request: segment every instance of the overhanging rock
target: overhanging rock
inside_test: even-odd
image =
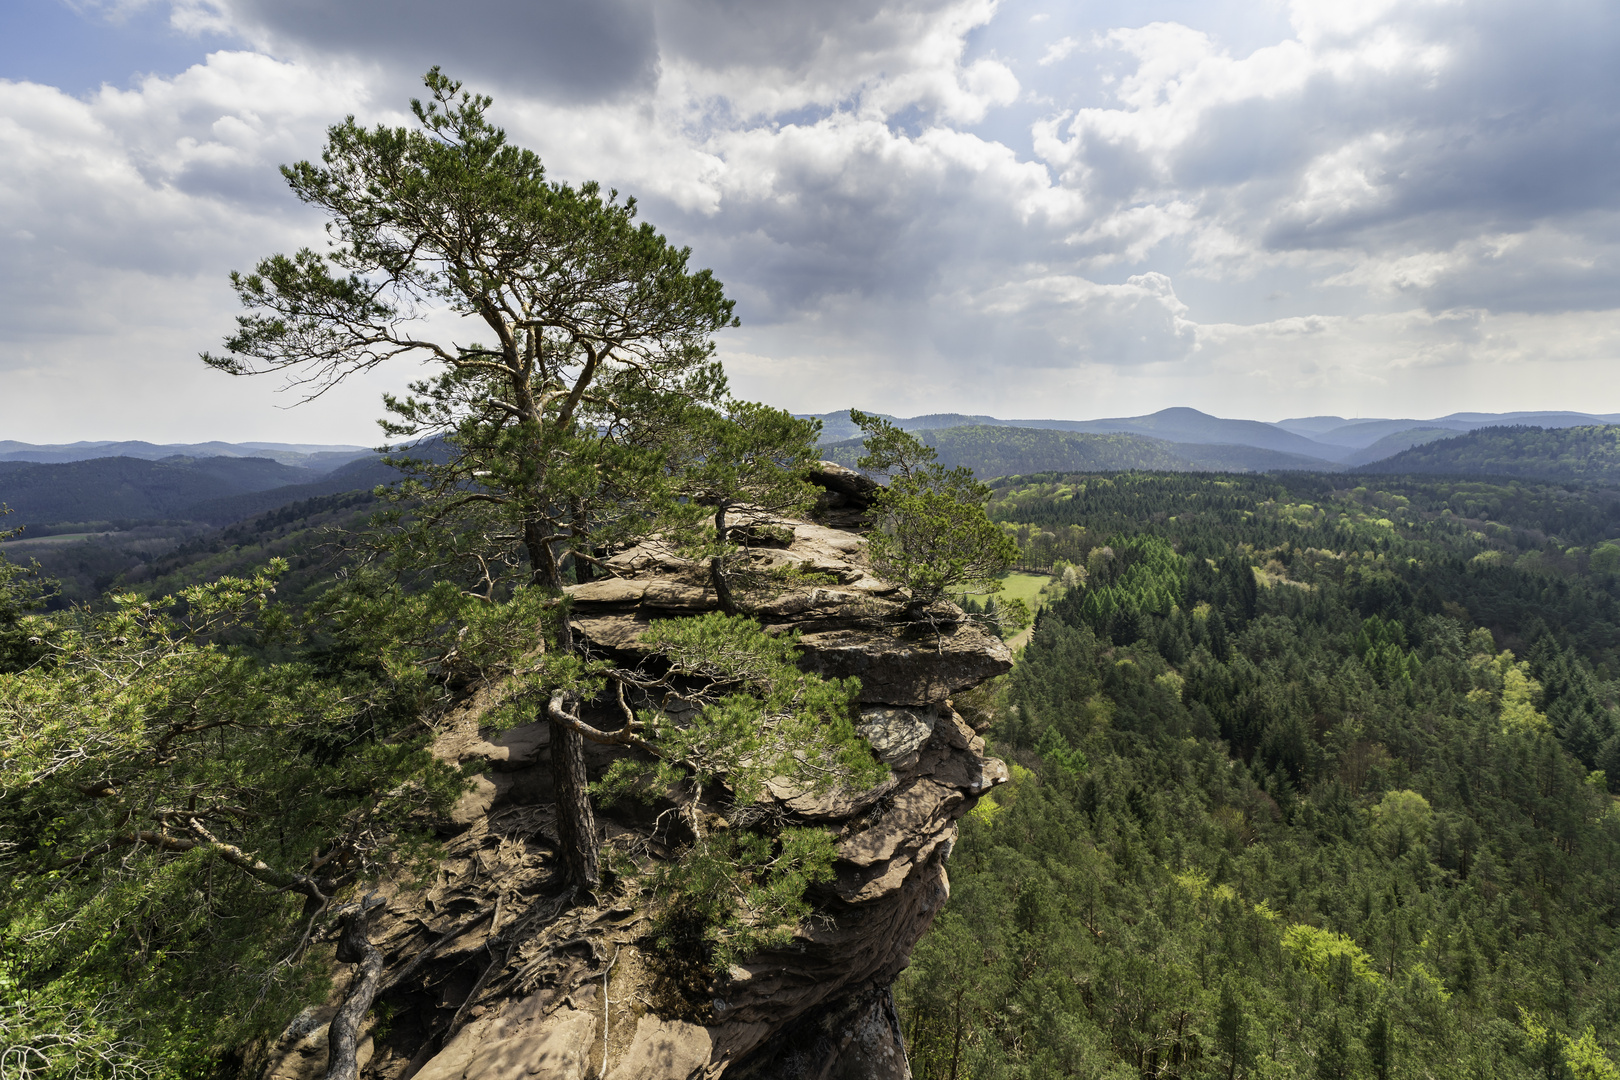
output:
[[[768,785],[774,809],[787,822],[827,829],[837,843],[836,879],[811,896],[816,909],[788,949],[751,956],[713,984],[713,999],[696,1012],[674,1005],[649,942],[651,914],[636,896],[589,898],[527,931],[556,863],[547,727],[532,723],[500,731],[483,726],[502,702],[493,688],[481,689],[440,722],[436,753],[480,775],[450,821],[449,853],[426,888],[399,885],[371,937],[389,959],[384,983],[396,978],[427,941],[443,941],[437,953],[384,997],[394,1019],[376,1032],[364,1077],[499,1080],[531,1075],[649,1080],[697,1078],[902,1080],[910,1075],[889,988],[950,893],[945,864],[962,814],[1008,774],[1004,763],[984,755],[984,740],[950,708],[950,696],[1010,669],[1008,649],[946,607],[917,622],[907,593],[871,575],[859,534],[823,524],[792,523],[788,544],[754,552],[756,571],[796,567],[802,586],[744,598],[769,632],[799,634],[804,668],[828,676],[861,680],[859,728],[892,775],[867,792],[805,792],[779,781]],[[609,560],[614,577],[571,588],[573,629],[595,651],[624,663],[657,662],[640,638],[653,620],[688,617],[720,608],[705,568],[649,543]],[[606,808],[600,820],[610,842],[667,859],[653,812],[627,804]],[[858,521],[874,489],[840,475],[833,491],[834,521]],[[278,1080],[315,1080],[320,1062],[288,1052],[270,1065]],[[592,746],[588,759],[595,780],[625,748]],[[460,1030],[442,1037],[452,1014],[463,1018]],[[728,828],[715,806],[710,827]]]

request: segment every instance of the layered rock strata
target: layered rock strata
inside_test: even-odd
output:
[[[946,864],[960,816],[1008,773],[951,705],[951,696],[1009,669],[1012,658],[1000,640],[948,617],[919,618],[907,594],[870,573],[858,532],[796,521],[773,533],[779,545],[750,552],[757,581],[790,567],[797,583],[746,594],[752,613],[773,633],[798,632],[806,670],[862,680],[859,729],[893,773],[868,792],[816,795],[773,784],[774,811],[784,821],[827,828],[839,841],[835,883],[814,895],[816,911],[788,950],[758,955],[730,970],[701,1010],[672,1001],[651,936],[646,896],[605,888],[592,902],[553,912],[546,887],[556,868],[546,725],[537,722],[496,734],[479,724],[496,701],[489,690],[474,694],[443,723],[435,751],[479,773],[449,822],[448,853],[426,889],[393,887],[370,935],[388,960],[379,1026],[362,1049],[363,1076],[425,1080],[492,1080],[530,1076],[635,1080],[734,1077],[902,1078],[910,1075],[889,987],[948,895]],[[610,561],[612,577],[571,588],[574,633],[594,652],[629,663],[652,659],[640,638],[651,621],[719,609],[706,569],[649,543]],[[270,1053],[269,1076],[295,1080],[324,1062],[322,1011],[302,1016]],[[608,848],[650,859],[669,858],[653,814],[620,806],[602,817]],[[829,465],[818,479],[828,491],[821,520],[858,526],[871,497],[870,480]],[[589,772],[600,776],[621,748],[592,746]]]

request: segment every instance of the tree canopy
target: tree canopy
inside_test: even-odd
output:
[[[327,213],[331,250],[271,256],[231,281],[247,308],[222,356],[204,355],[206,363],[235,374],[287,369],[319,391],[357,371],[406,356],[436,364],[439,372],[386,401],[388,435],[415,441],[405,464],[414,477],[399,488],[394,570],[455,580],[495,602],[516,573],[557,593],[570,578],[587,581],[605,554],[656,532],[677,543],[707,514],[697,498],[717,501],[714,571],[723,588],[724,513],[733,500],[763,493],[756,480],[768,464],[787,484],[807,460],[814,429],[777,412],[730,401],[710,335],[737,322],[719,281],[636,216],[635,202],[590,182],[575,186],[549,180],[537,155],[515,146],[487,119],[491,98],[472,94],[435,68],[424,79],[430,98],[411,102],[417,128],[362,128],[352,117],[330,129],[320,164],[301,162],[282,170],[295,195]],[[597,883],[599,841],[586,784],[581,724],[566,704],[549,710],[561,832],[574,878],[582,886]],[[483,339],[464,344],[419,329],[429,312],[450,313]],[[544,648],[564,657],[572,648],[566,618]],[[574,694],[573,666],[564,662],[555,689]],[[746,443],[769,428],[771,450],[753,455]]]
[[[1620,519],[1613,493],[1546,484],[1302,475],[1255,477],[1121,473],[1030,476],[1000,483],[989,512],[1026,543],[1027,558],[1074,568],[1066,595],[1040,612],[1032,637],[1003,685],[957,699],[959,710],[997,715],[991,736],[1014,776],[967,815],[951,865],[952,897],[896,988],[914,1075],[935,1080],[1006,1076],[1617,1077],[1617,864],[1620,860],[1620,583],[1598,552]]]
[[[1016,545],[986,516],[985,505],[992,491],[966,468],[947,469],[937,463],[937,452],[887,420],[852,409],[850,418],[866,433],[865,454],[856,463],[861,470],[888,478],[887,486],[879,493],[875,508],[875,528],[870,538],[870,557],[877,572],[911,589],[917,604],[927,604],[953,591],[982,590],[1018,556]]]
[[[230,280],[247,309],[221,355],[204,354],[205,363],[234,374],[286,370],[317,394],[347,376],[399,358],[426,361],[440,369],[401,398],[387,398],[389,435],[418,441],[442,436],[450,448],[447,461],[419,454],[413,495],[430,499],[429,520],[460,521],[463,556],[490,565],[515,546],[523,551],[532,580],[560,588],[566,562],[590,560],[592,548],[645,531],[675,501],[663,477],[660,427],[679,422],[681,408],[724,401],[725,377],[713,357],[712,333],[737,322],[719,281],[637,216],[635,201],[588,182],[576,186],[549,180],[537,154],[515,146],[487,119],[491,98],[472,94],[435,68],[424,78],[429,100],[411,102],[417,128],[361,127],[352,117],[330,129],[320,163],[300,162],[281,170],[296,196],[327,214],[330,250],[273,255]],[[428,315],[458,316],[452,336],[431,334]],[[483,339],[460,344],[462,332]]]

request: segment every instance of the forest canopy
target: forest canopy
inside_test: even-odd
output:
[[[951,867],[953,898],[898,988],[915,1076],[930,1078],[1042,1076],[1615,1077],[1620,1018],[1620,628],[1620,508],[1613,494],[1552,485],[1316,476],[1248,477],[1139,474],[1025,476],[1000,484],[990,511],[1025,548],[1024,561],[1059,571],[1072,587],[1039,615],[1032,639],[1004,684],[970,704],[995,716],[995,748],[1013,762],[1014,781],[970,813]]]

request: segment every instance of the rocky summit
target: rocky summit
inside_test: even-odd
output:
[[[747,1077],[896,1080],[911,1075],[889,987],[949,895],[947,863],[960,817],[1009,774],[951,698],[1011,668],[1008,648],[943,604],[920,616],[907,593],[870,572],[860,532],[874,485],[848,470],[827,463],[816,479],[827,491],[814,521],[776,522],[768,545],[749,549],[757,581],[790,567],[789,584],[746,594],[746,609],[774,633],[798,632],[805,670],[861,680],[859,730],[892,774],[873,790],[814,793],[773,781],[765,814],[834,833],[839,855],[834,882],[813,889],[814,914],[800,925],[791,947],[752,956],[694,995],[692,985],[677,986],[649,931],[653,916],[646,893],[606,886],[586,902],[558,912],[546,890],[557,860],[547,727],[543,721],[499,731],[488,724],[502,697],[494,688],[471,688],[456,710],[440,720],[435,752],[477,775],[442,830],[450,839],[428,882],[400,880],[379,892],[386,905],[372,923],[371,938],[387,959],[383,993],[363,1038],[361,1076],[397,1080],[515,1080],[520,1077],[629,1080]],[[573,632],[596,654],[627,664],[657,662],[640,638],[651,620],[695,615],[720,608],[706,569],[650,542],[609,559],[607,576],[570,588]],[[665,807],[618,803],[600,817],[606,847],[644,868],[676,856]],[[338,970],[330,1006],[306,1011],[268,1051],[267,1080],[306,1080],[324,1072],[326,1025],[349,974]],[[630,748],[592,744],[588,760],[593,781]],[[701,809],[706,828],[729,828],[717,803]],[[612,728],[613,712],[603,707],[593,722]]]

